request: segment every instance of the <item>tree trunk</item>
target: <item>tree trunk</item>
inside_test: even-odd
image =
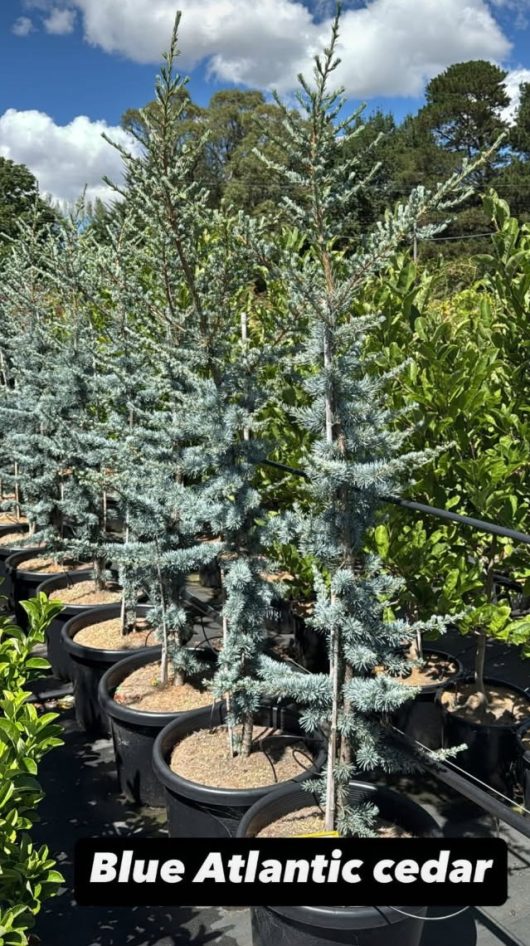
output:
[[[241,338],[243,345],[245,349],[247,348],[248,336],[248,321],[246,312],[241,312]],[[248,427],[243,428],[243,437],[245,441],[250,440],[250,431]]]
[[[488,699],[484,679],[487,640],[488,638],[486,629],[479,629],[475,657],[475,688],[480,697],[481,703],[484,708],[488,706]],[[488,602],[494,601],[494,574],[497,540],[493,536],[490,552],[487,569],[485,588],[486,595]]]
[[[227,725],[229,749],[230,758],[234,758],[235,754],[234,733],[233,726],[228,723]],[[224,650],[227,646],[229,635],[228,621],[223,613],[222,622],[222,633],[223,648]],[[223,609],[226,599],[224,572],[222,566],[220,570],[221,582],[221,591],[223,603]],[[231,707],[231,695],[227,692],[225,695],[225,699],[227,714],[230,715]]]
[[[346,736],[341,734],[340,741],[340,759],[343,764],[350,765],[352,761],[352,749],[350,739]],[[353,678],[353,671],[351,666],[347,665],[344,667],[343,680],[343,685],[347,685]],[[347,718],[351,712],[351,702],[344,697],[342,711],[345,719]]]
[[[95,582],[96,590],[100,591],[105,588],[105,569],[106,561],[100,557],[96,557],[94,561],[95,577]]]
[[[103,490],[102,497],[102,521],[103,533],[106,534],[108,525],[108,509],[107,494],[106,490]]]
[[[19,478],[19,474],[18,463],[15,462],[14,467],[14,487],[15,509],[16,519],[19,520],[21,515],[20,510],[20,495]]]
[[[251,753],[253,732],[253,719],[252,714],[248,714],[243,723],[243,728],[241,746],[241,753],[242,757],[247,758],[249,757]]]
[[[487,636],[485,632],[479,632],[478,637],[475,656],[475,684],[477,691],[483,698],[487,706],[488,700],[484,681],[486,652],[487,640]]]
[[[158,538],[155,539],[157,574],[159,585],[161,607],[162,619],[162,625],[161,629],[162,635],[162,647],[160,669],[160,682],[161,686],[167,685],[168,679],[168,664],[169,660],[168,647],[168,632],[166,610],[165,592],[160,564],[160,554]]]
[[[332,696],[332,705],[328,746],[326,784],[326,797],[325,830],[330,831],[335,830],[336,810],[336,790],[335,767],[337,759],[339,733],[338,728],[339,703],[340,699],[339,650],[339,631],[333,627],[330,637],[330,669],[329,673]]]

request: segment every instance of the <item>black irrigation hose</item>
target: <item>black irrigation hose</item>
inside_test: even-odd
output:
[[[455,771],[443,762],[429,757],[427,753],[419,754],[416,743],[400,732],[393,726],[392,736],[400,744],[409,750],[413,750],[415,758],[438,779],[457,792],[476,804],[494,817],[509,825],[526,837],[530,839],[530,819],[519,814],[503,802],[499,801],[495,796],[486,790],[477,786],[469,779]]]
[[[478,531],[508,538],[516,542],[530,545],[530,535],[495,524],[424,504],[391,495],[381,495],[379,500],[398,506],[470,527]],[[263,464],[309,480],[309,475],[305,471],[291,467],[285,464],[270,460],[262,460]],[[362,492],[361,487],[354,487],[357,491]]]

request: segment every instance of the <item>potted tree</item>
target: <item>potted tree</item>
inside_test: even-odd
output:
[[[179,412],[188,425],[185,434],[188,444],[183,453],[183,476],[194,494],[196,535],[219,536],[223,543],[220,567],[223,590],[223,640],[211,693],[225,699],[212,715],[210,708],[190,719],[174,721],[159,734],[154,747],[154,768],[166,791],[170,832],[190,835],[235,830],[234,811],[241,811],[272,785],[280,764],[272,766],[258,744],[260,731],[280,715],[261,705],[254,692],[255,669],[265,634],[265,624],[273,594],[264,552],[262,511],[259,493],[254,487],[256,461],[264,450],[258,434],[257,411],[264,398],[254,382],[257,350],[240,336],[242,297],[249,301],[248,287],[254,283],[257,265],[256,245],[264,252],[260,223],[226,211],[211,211],[189,181],[189,152],[177,149],[180,90],[184,82],[175,72],[178,16],[171,44],[156,92],[161,111],[152,123],[145,115],[148,132],[150,177],[138,174],[133,163],[128,164],[128,179],[145,218],[147,207],[158,206],[149,251],[165,248],[158,256],[168,268],[162,274],[173,291],[165,301],[165,325],[184,353],[178,363],[187,365],[188,380]],[[291,755],[289,772],[302,776],[309,760]],[[302,733],[295,719],[285,711],[284,721],[295,726],[296,742]],[[282,758],[289,738],[273,749]],[[174,308],[180,298],[182,310]],[[239,784],[237,772],[246,780]],[[198,761],[198,770],[188,767]]]
[[[413,498],[527,532],[528,501],[524,483],[528,463],[520,366],[511,364],[516,348],[514,314],[503,307],[500,288],[512,278],[497,271],[494,280],[482,280],[442,301],[432,295],[436,277],[417,269],[408,259],[398,258],[388,280],[380,280],[371,291],[372,304],[383,311],[383,320],[369,347],[380,369],[391,370],[397,359],[412,351],[405,375],[390,385],[389,397],[396,407],[412,410],[418,426],[414,441],[418,446],[425,442],[437,451],[432,461],[418,471]],[[503,575],[516,573],[521,562],[517,544],[503,540],[491,548],[489,536],[478,537],[456,524],[444,524],[430,518],[412,522],[397,509],[374,532],[376,547],[391,569],[406,578],[405,593],[400,595],[397,607],[406,612],[451,614],[453,623],[459,625],[459,617],[470,611],[460,626],[466,635],[477,622],[472,613],[489,599],[500,605],[506,604]],[[400,726],[431,746],[431,735],[441,735],[440,704],[426,706],[438,686],[448,681],[438,671],[450,655],[441,655],[433,664],[432,685],[422,690],[419,700],[405,709]],[[492,237],[492,246],[508,268],[523,258],[514,242],[516,223],[506,218],[507,207],[501,213],[503,232]],[[506,610],[496,629],[488,629],[489,618],[484,614],[486,636],[503,635],[510,613]],[[493,749],[495,738],[490,733],[489,772],[498,773],[497,754]],[[491,594],[484,594],[490,564]],[[457,674],[453,675],[450,692],[458,691]],[[433,656],[430,640],[426,640],[428,655]],[[453,721],[454,739],[461,743]],[[480,769],[484,776],[486,763],[483,757]],[[459,759],[466,766],[467,754]]]
[[[444,746],[449,747],[466,744],[468,748],[458,756],[458,765],[510,798],[518,778],[517,766],[519,755],[516,731],[530,715],[530,698],[527,692],[509,682],[488,676],[486,671],[487,643],[497,640],[524,646],[529,639],[530,623],[527,615],[513,619],[510,603],[497,599],[495,584],[495,570],[499,564],[498,541],[494,538],[483,544],[486,578],[482,585],[482,592],[474,594],[468,610],[458,623],[462,634],[472,634],[476,641],[473,673],[440,688],[436,698],[442,710]]]
[[[122,506],[125,524],[124,543],[115,551],[115,560],[121,572],[124,589],[144,587],[150,602],[149,619],[159,646],[123,660],[108,669],[99,685],[99,704],[110,719],[120,786],[125,795],[135,802],[162,807],[164,800],[160,785],[153,775],[151,759],[154,739],[170,720],[185,715],[192,709],[210,704],[213,698],[202,682],[213,664],[215,653],[209,648],[202,654],[201,641],[192,642],[196,623],[188,599],[186,584],[189,576],[214,559],[220,550],[219,543],[202,543],[195,538],[197,492],[182,477],[182,447],[183,435],[181,394],[182,379],[174,369],[175,353],[171,343],[163,353],[158,341],[150,366],[142,365],[141,377],[152,377],[150,403],[139,403],[140,383],[134,383],[126,398],[129,410],[129,425],[120,455],[113,457],[114,486]],[[124,634],[134,618],[134,605],[124,596],[121,618]],[[134,342],[134,350],[151,351],[145,334],[129,332],[129,343]],[[130,364],[121,380],[122,387],[131,383],[132,372]],[[120,390],[120,378],[114,378],[113,391]]]
[[[19,317],[10,319],[14,333],[10,340],[10,363],[14,378],[3,399],[2,414],[9,423],[8,442],[17,468],[19,489],[28,518],[35,552],[10,560],[16,598],[34,591],[39,584],[55,573],[65,573],[76,567],[68,541],[76,524],[79,498],[73,471],[82,461],[76,450],[78,442],[73,432],[82,427],[93,404],[94,364],[93,360],[94,334],[87,308],[80,304],[77,272],[83,272],[84,255],[78,231],[78,219],[67,220],[45,241],[41,240],[37,251],[32,248],[31,234],[24,233],[21,248],[13,256],[13,271],[8,274],[7,297]]]
[[[411,818],[408,801],[395,797],[389,807],[378,787],[351,781],[359,771],[380,775],[409,768],[412,759],[393,741],[388,720],[415,692],[400,681],[412,664],[403,648],[437,620],[410,623],[389,613],[388,606],[399,586],[399,580],[384,572],[377,561],[369,557],[359,569],[367,528],[373,526],[380,497],[399,488],[401,478],[430,455],[420,451],[404,452],[407,432],[397,433],[385,397],[388,375],[372,372],[366,344],[379,319],[375,315],[353,316],[353,303],[361,287],[391,259],[401,240],[415,230],[426,210],[444,204],[451,193],[456,200],[467,171],[454,175],[431,195],[420,189],[392,212],[357,246],[351,245],[342,225],[349,201],[366,181],[355,179],[356,161],[347,146],[358,130],[357,115],[338,120],[344,100],[341,92],[329,92],[329,81],[339,62],[335,53],[339,22],[337,13],[330,46],[316,61],[312,87],[302,77],[299,98],[303,119],[284,112],[287,145],[303,156],[303,173],[297,174],[297,185],[305,184],[305,201],[289,201],[304,236],[307,250],[303,257],[284,254],[282,268],[293,314],[307,313],[308,334],[298,359],[312,369],[305,382],[310,403],[299,412],[300,421],[315,437],[304,464],[313,500],[309,509],[299,511],[300,550],[315,557],[316,601],[311,623],[328,641],[329,674],[302,675],[279,671],[263,657],[260,674],[265,689],[303,704],[305,726],[324,726],[328,734],[327,767],[321,778],[312,781],[316,792],[312,800],[292,786],[254,805],[241,824],[241,834],[268,828],[271,835],[293,832],[291,814],[296,813],[295,833],[336,832],[340,835],[376,835],[385,830],[380,820],[390,816],[394,829],[428,835],[434,826],[417,805]],[[307,906],[294,911],[263,909],[253,911],[254,941],[262,946],[282,937],[297,942],[303,934],[316,944],[354,937],[362,943],[386,943],[393,934],[403,942],[418,944],[424,920],[396,920],[395,933],[385,918],[359,908],[325,910]]]

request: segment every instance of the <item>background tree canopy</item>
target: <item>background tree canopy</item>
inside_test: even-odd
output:
[[[10,241],[18,235],[19,221],[30,221],[33,217],[37,227],[44,227],[54,222],[56,216],[53,210],[39,195],[37,181],[29,169],[6,158],[0,156],[0,259],[7,250]]]
[[[392,206],[419,184],[431,189],[466,160],[490,148],[503,133],[506,141],[475,172],[476,193],[452,216],[451,224],[440,239],[424,243],[417,248],[420,258],[441,256],[465,260],[481,249],[481,241],[491,230],[491,223],[482,210],[482,196],[490,186],[509,201],[515,215],[525,221],[530,217],[530,84],[521,85],[520,103],[511,121],[508,117],[509,97],[505,86],[506,72],[490,62],[479,60],[454,64],[427,84],[424,107],[398,124],[393,116],[380,111],[358,118],[366,127],[363,134],[346,145],[369,170],[377,162],[372,188],[360,192],[349,208],[348,232],[358,239],[378,220],[386,207]],[[284,146],[285,129],[283,112],[274,100],[268,101],[260,90],[225,89],[215,93],[206,108],[195,104],[184,85],[175,101],[181,133],[176,148],[185,143],[196,155],[187,172],[194,181],[207,188],[210,206],[226,205],[258,215],[278,212],[280,195],[289,187],[296,199],[296,182],[288,183],[280,171],[289,161]],[[17,219],[37,210],[43,223],[53,221],[53,212],[38,196],[37,182],[27,168],[0,157],[0,234],[15,235]],[[122,125],[145,144],[149,128],[164,120],[160,103],[154,100],[141,109],[130,109],[122,116]],[[117,205],[108,209],[98,201],[93,208],[92,225],[103,242],[110,217],[120,212]],[[268,164],[257,155],[258,150],[269,159]]]

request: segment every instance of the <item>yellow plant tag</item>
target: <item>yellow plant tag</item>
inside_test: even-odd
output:
[[[318,838],[322,837],[324,838],[329,837],[338,838],[340,834],[336,831],[330,831],[328,832],[324,831],[322,832],[317,832],[308,834],[298,835],[294,837],[299,838]]]

